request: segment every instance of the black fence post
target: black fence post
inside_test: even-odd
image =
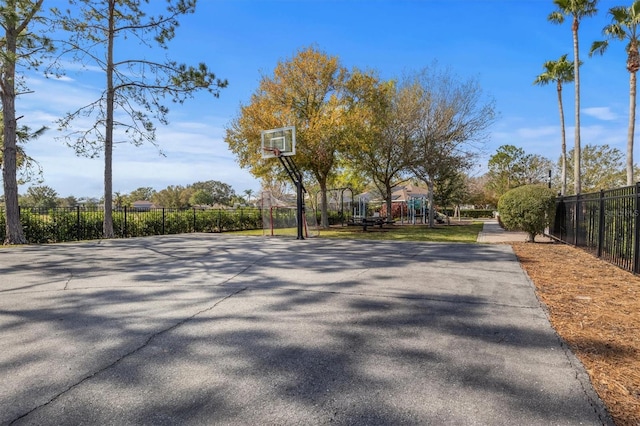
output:
[[[78,204],[76,207],[76,233],[77,241],[80,241],[81,239],[80,217],[80,207]]]
[[[127,230],[127,206],[124,206],[124,210],[123,227],[124,225],[123,234],[123,238],[127,238],[128,235]]]
[[[165,235],[165,209],[163,206],[162,211],[162,235]]]
[[[580,213],[579,215],[580,205],[580,194],[575,194],[576,198],[574,216],[574,239],[573,243],[577,248],[578,244],[579,219],[580,215]]]
[[[640,271],[640,229],[640,182],[637,182],[635,186],[634,196],[635,198],[634,223],[634,237],[633,260],[633,273],[637,275]]]
[[[604,195],[604,191],[602,188],[599,193],[599,210],[598,233],[597,252],[597,256],[599,259],[602,255],[602,250],[604,243],[604,237],[605,215]]]

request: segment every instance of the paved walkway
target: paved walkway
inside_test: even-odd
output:
[[[593,425],[612,424],[590,384],[587,373],[553,330],[532,286],[507,244],[462,244],[312,239],[305,241],[206,234],[185,235],[22,247],[0,247],[0,425],[45,425],[78,424],[113,425],[256,425],[402,425]]]
[[[483,230],[478,235],[477,242],[482,243],[500,243],[521,242],[525,242],[529,239],[527,233],[523,232],[506,231],[499,225],[497,220],[492,220],[484,222]],[[542,235],[538,235],[535,240],[538,242],[547,242],[551,239]]]

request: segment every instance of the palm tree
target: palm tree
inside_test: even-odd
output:
[[[252,195],[253,195],[254,191],[251,189],[247,189],[243,191],[247,198],[246,200],[248,204],[249,203],[250,203]]]
[[[629,40],[626,47],[627,57],[627,69],[630,74],[630,91],[629,118],[627,144],[626,171],[627,185],[634,185],[634,179],[633,149],[634,141],[636,100],[636,74],[640,67],[640,56],[638,46],[639,42],[638,35],[638,27],[640,23],[640,0],[636,0],[630,7],[614,7],[609,9],[609,13],[612,17],[612,23],[603,28],[603,34],[607,39],[603,41],[597,41],[593,43],[590,52],[590,57],[595,53],[603,54],[609,45],[609,41],[614,39],[623,40]]]
[[[574,188],[576,194],[581,193],[580,168],[580,107],[579,52],[579,42],[578,35],[579,25],[582,18],[592,16],[597,13],[596,5],[598,0],[553,0],[558,9],[549,15],[548,20],[554,23],[563,24],[565,16],[571,16],[573,20],[572,25],[574,60],[575,94],[575,123]]]
[[[566,143],[565,124],[562,97],[562,84],[574,81],[574,71],[573,62],[567,60],[567,54],[560,57],[557,61],[547,61],[543,64],[544,72],[536,77],[533,84],[540,85],[546,85],[555,81],[557,88],[558,100],[561,128],[561,194],[565,196],[566,192],[567,177],[566,174],[567,169],[566,160]]]

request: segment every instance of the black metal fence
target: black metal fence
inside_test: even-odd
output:
[[[180,209],[158,208],[140,210],[129,208],[113,210],[113,222],[115,238],[122,238],[197,232],[218,232],[244,230],[262,228],[262,217],[261,210],[256,208],[228,209]],[[24,208],[20,209],[20,219],[25,237],[29,243],[51,243],[68,241],[102,239],[104,214],[102,209],[77,207],[65,208]],[[0,209],[0,241],[4,241],[6,231],[4,209]]]
[[[639,250],[640,232],[640,182],[635,185],[600,192],[561,197],[556,198],[556,210],[554,223],[550,230],[550,235],[559,240],[587,250],[596,256],[635,274],[640,273],[640,254]]]

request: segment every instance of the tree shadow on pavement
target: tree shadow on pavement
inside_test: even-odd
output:
[[[77,247],[50,253],[49,257],[26,258],[17,265],[0,264],[0,272],[16,277],[7,284],[0,305],[0,328],[7,351],[0,355],[0,375],[9,378],[0,394],[0,423],[33,424],[87,423],[124,424],[436,424],[591,423],[597,417],[564,354],[564,347],[551,329],[509,247],[446,244],[314,241],[302,246],[299,242],[225,238],[217,241],[200,237],[188,241],[177,239],[142,241],[132,246],[119,241],[98,247]],[[62,285],[67,274],[74,278]]]

